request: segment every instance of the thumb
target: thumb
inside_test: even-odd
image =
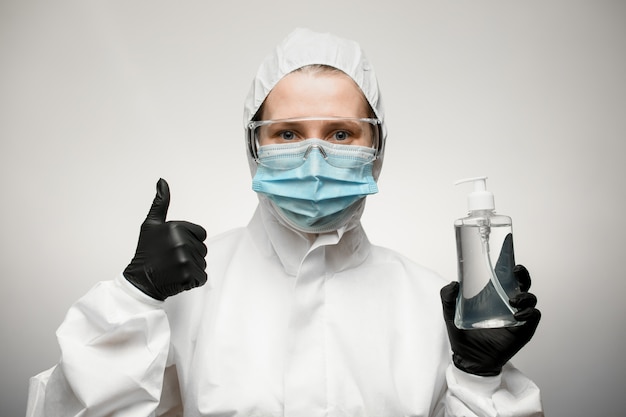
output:
[[[458,295],[459,289],[459,282],[454,281],[440,289],[440,295],[443,309],[444,319],[447,320],[453,320],[455,312],[456,304],[456,299]]]
[[[165,179],[160,178],[156,186],[157,192],[146,219],[146,223],[155,224],[160,224],[165,222],[170,201],[170,195],[169,186]]]

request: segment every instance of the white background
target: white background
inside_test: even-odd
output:
[[[204,225],[211,236],[247,223],[256,205],[244,152],[241,113],[245,95],[260,60],[297,25],[359,40],[376,69],[387,105],[389,142],[378,195],[370,197],[363,221],[372,242],[394,248],[452,280],[456,278],[453,220],[465,215],[468,186],[453,187],[455,179],[486,174],[499,212],[513,217],[517,261],[528,266],[544,317],[534,339],[513,361],[541,387],[548,416],[622,416],[626,371],[624,330],[626,281],[623,268],[626,198],[626,1],[559,0],[525,1],[286,1],[60,1],[6,0],[0,1],[0,416],[23,416],[29,377],[55,364],[60,356],[54,333],[71,304],[98,281],[114,278],[133,256],[139,226],[150,205],[159,176],[168,179],[173,194],[169,219],[184,219]]]

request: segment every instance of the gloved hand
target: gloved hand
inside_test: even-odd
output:
[[[166,221],[170,198],[169,186],[164,179],[160,179],[157,184],[157,193],[147,216],[141,227],[137,249],[134,257],[123,273],[125,278],[144,293],[157,300],[164,300],[168,297],[189,289],[203,285],[207,280],[205,257],[207,253],[207,249],[203,242],[207,235],[205,229],[198,225],[182,221]]]
[[[500,373],[504,364],[510,360],[532,337],[537,327],[541,317],[540,311],[535,308],[537,300],[533,293],[528,293],[531,283],[530,275],[525,267],[521,265],[516,265],[513,270],[514,277],[519,282],[520,293],[509,300],[510,304],[518,310],[514,317],[520,321],[526,321],[522,325],[514,327],[494,328],[463,330],[456,327],[454,321],[456,302],[459,290],[459,282],[453,282],[443,287],[440,292],[443,309],[443,313],[453,354],[453,361],[456,367],[468,373],[483,376],[494,376]]]

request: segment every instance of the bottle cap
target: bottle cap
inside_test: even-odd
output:
[[[486,190],[486,183],[487,177],[483,175],[482,177],[478,177],[463,179],[456,182],[455,186],[464,183],[473,182],[474,186],[474,190],[468,196],[468,207],[469,211],[484,210],[495,210],[494,194]]]

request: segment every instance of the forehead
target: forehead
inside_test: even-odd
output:
[[[310,73],[297,71],[284,76],[269,93],[263,105],[263,110],[261,115],[263,119],[281,119],[316,116],[323,117],[368,117],[370,113],[366,98],[355,82],[347,74],[340,72],[322,72]]]

